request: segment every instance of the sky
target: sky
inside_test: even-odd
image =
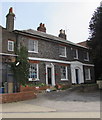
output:
[[[89,23],[93,14],[96,9],[100,4],[101,0],[28,0],[30,1],[24,0],[1,0],[0,7],[0,16],[3,16],[1,17],[0,18],[0,26],[1,24],[4,28],[6,25],[6,16],[8,12],[10,7],[13,7],[13,11],[16,17],[15,18],[15,29],[21,30],[32,29],[36,30],[40,23],[44,23],[46,27],[46,33],[56,36],[58,36],[59,32],[60,28],[61,29],[65,30],[67,36],[67,40],[68,40],[75,43],[81,42],[87,40],[89,36]]]

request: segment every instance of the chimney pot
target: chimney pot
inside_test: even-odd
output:
[[[60,32],[59,37],[64,38],[62,39],[66,39],[66,37],[65,30],[61,29]]]
[[[9,10],[9,13],[13,13],[13,9],[12,6]]]
[[[40,23],[39,27],[37,29],[38,31],[45,32],[46,34],[46,29],[45,24]]]

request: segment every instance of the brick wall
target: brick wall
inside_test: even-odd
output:
[[[0,104],[2,102],[3,103],[7,103],[21,101],[31,99],[33,99],[37,97],[37,95],[32,91],[28,91],[26,92],[12,93],[5,94],[1,94],[0,97]]]

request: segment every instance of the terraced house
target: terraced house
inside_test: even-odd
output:
[[[21,44],[27,47],[29,55],[28,59],[29,59],[30,64],[28,81],[32,82],[32,81],[43,83],[54,86],[57,83],[63,83],[68,84],[72,83],[79,84],[88,82],[94,82],[94,66],[92,63],[88,48],[84,46],[82,46],[78,44],[73,43],[67,40],[67,37],[64,30],[60,30],[58,37],[46,33],[46,29],[45,25],[41,23],[37,29],[38,30],[27,29],[29,30],[14,30],[14,18],[15,16],[12,10],[12,8],[10,8],[8,13],[6,17],[6,28],[0,27],[1,30],[2,28],[2,51],[0,55],[2,58],[2,68],[0,68],[2,71],[2,80],[7,82],[8,83],[14,82],[14,77],[13,79],[12,74],[9,69],[8,62],[10,61],[14,61],[16,56],[14,53],[14,45],[16,42],[16,47],[20,48],[20,44]]]

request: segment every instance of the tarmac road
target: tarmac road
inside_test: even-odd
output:
[[[2,115],[3,118],[60,118],[58,117],[63,118],[100,118],[100,93],[99,91],[89,92],[85,93],[77,91],[78,90],[74,91],[65,90],[63,91],[54,91],[49,93],[43,92],[44,93],[39,93],[37,99],[35,99],[24,101],[12,103],[7,103],[2,105],[3,114]]]

